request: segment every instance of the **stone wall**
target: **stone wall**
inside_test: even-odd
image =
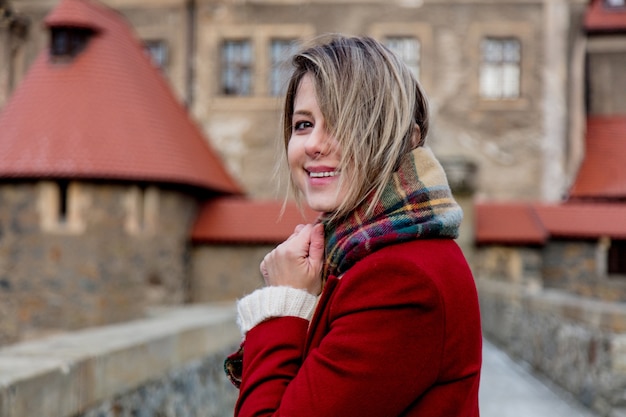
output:
[[[126,16],[141,39],[163,41],[168,49],[168,59],[163,70],[178,97],[191,103],[190,109],[234,176],[253,197],[275,197],[275,183],[269,179],[279,153],[281,100],[269,93],[267,82],[271,68],[269,45],[271,39],[309,38],[325,32],[368,34],[381,38],[388,35],[415,35],[421,43],[420,78],[431,101],[433,121],[429,142],[438,156],[464,159],[479,166],[477,181],[479,194],[486,197],[527,199],[562,195],[563,171],[571,170],[567,148],[581,144],[567,144],[568,127],[580,122],[581,114],[566,114],[568,97],[574,88],[581,88],[582,79],[572,80],[569,72],[583,64],[570,62],[576,42],[581,35],[581,14],[588,2],[584,0],[564,0],[557,2],[510,0],[497,2],[445,0],[392,3],[381,0],[364,2],[314,0],[301,4],[287,1],[221,2],[202,0],[191,3],[180,0],[104,0]],[[480,40],[486,36],[519,38],[522,44],[521,97],[515,100],[485,100],[479,98]],[[228,37],[236,39],[250,39],[254,47],[254,85],[251,97],[220,96],[220,43]],[[33,30],[23,48],[23,66],[16,74],[16,83],[47,42],[47,35],[41,27],[42,18],[57,2],[53,0],[21,0],[14,6],[31,19]]]
[[[281,100],[268,94],[263,84],[270,69],[265,52],[271,38],[307,38],[328,32],[371,35],[381,38],[392,35],[415,35],[420,41],[420,78],[430,100],[433,122],[428,142],[440,157],[461,158],[480,166],[477,178],[478,192],[483,196],[503,198],[537,198],[541,189],[542,164],[541,145],[547,141],[560,143],[563,137],[546,139],[542,121],[543,102],[544,28],[544,2],[507,1],[503,2],[464,2],[454,1],[420,2],[400,5],[382,1],[352,3],[313,1],[304,4],[264,1],[215,5],[212,1],[198,1],[198,50],[206,59],[197,60],[197,98],[192,109],[233,173],[254,197],[271,197],[275,195],[275,183],[268,180],[277,157],[277,144],[280,140],[280,120]],[[523,61],[521,98],[517,100],[481,100],[479,96],[480,43],[483,36],[512,36],[521,39]],[[219,91],[219,44],[230,37],[236,39],[251,39],[255,47],[254,84],[252,95],[248,97],[220,96]],[[567,93],[561,90],[559,98]]]
[[[485,245],[476,249],[476,275],[482,278],[519,284],[528,288],[558,288],[580,295],[611,302],[618,301],[626,301],[626,277],[622,275],[612,275],[607,272],[607,243],[605,239],[583,240],[549,240],[544,246]]]
[[[0,344],[45,331],[59,331],[122,321],[143,316],[146,306],[182,303],[187,296],[188,258],[188,233],[197,211],[196,199],[179,192],[163,188],[154,192],[151,198],[140,203],[133,197],[143,198],[136,188],[122,184],[80,183],[68,191],[68,219],[48,221],[57,209],[54,199],[49,199],[41,182],[0,184],[0,299],[3,303],[0,309]],[[140,216],[141,227],[137,227],[133,216]]]
[[[542,265],[542,251],[540,247],[527,247],[509,246],[491,245],[489,246],[481,247],[477,249],[476,276],[483,278],[513,283],[530,288],[543,286],[541,273]]]
[[[623,94],[616,94],[615,91],[626,91],[626,78],[623,69],[626,65],[626,48],[623,37],[597,36],[590,39],[588,64],[590,76],[589,113],[595,115],[610,115],[626,113],[626,99]]]
[[[594,240],[585,241],[583,240],[551,240],[545,246],[542,251],[542,270],[543,282],[546,287],[567,288],[574,283],[579,283],[597,281],[600,273],[597,263],[598,241]]]
[[[259,269],[260,264],[266,254],[270,252],[276,245],[232,245],[204,244],[195,246],[192,251],[191,265],[190,294],[192,302],[204,302],[237,299],[263,286],[263,279]]]
[[[498,344],[513,356],[526,362],[575,396],[580,402],[596,411],[603,417],[621,417],[626,415],[626,319],[626,306],[622,303],[611,303],[580,296],[555,289],[528,289],[516,284],[481,278],[478,284],[483,329],[486,337]]]
[[[7,0],[0,0],[0,109],[1,109],[16,86],[17,80],[21,75],[24,70],[23,65],[23,46],[27,41],[29,32],[31,31],[29,19],[15,12],[11,1]]]
[[[231,417],[238,392],[223,374],[223,362],[225,355],[235,350],[240,341],[239,331],[236,327],[233,305],[196,305],[183,308],[155,310],[153,317],[128,323],[84,330],[0,348],[0,417],[31,417],[35,416],[58,417],[128,417],[132,416],[151,417]]]

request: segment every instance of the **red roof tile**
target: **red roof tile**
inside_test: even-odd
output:
[[[578,173],[576,180],[570,192],[570,198],[626,198],[626,116],[593,116],[588,118],[587,125],[585,158]]]
[[[141,45],[127,24],[117,12],[91,0],[62,0],[58,7],[49,14],[46,20],[48,26],[66,25],[93,28],[96,32],[84,50],[68,63],[51,62],[47,50],[41,53],[12,97],[0,113],[0,178],[20,178],[61,177],[162,182],[188,185],[225,193],[241,193],[240,189],[171,91],[170,87],[145,54]]]
[[[593,0],[587,10],[585,17],[584,24],[585,29],[589,32],[617,32],[626,31],[626,7],[614,7],[612,8],[606,5],[604,0]]]
[[[477,203],[475,209],[475,240],[477,244],[505,243],[506,244],[543,244],[548,236],[547,232],[539,220],[531,205],[526,203]]]
[[[284,213],[280,219],[279,216],[283,202],[270,200],[263,201],[240,198],[224,198],[213,199],[204,205],[192,230],[192,240],[197,243],[266,243],[279,244],[292,234],[296,225],[314,221],[317,217],[318,213],[306,209],[303,216],[293,202],[287,205]]]
[[[477,244],[542,244],[550,238],[592,239],[605,236],[620,239],[626,238],[626,204],[569,203],[561,204],[533,204],[521,203],[481,203],[476,205],[476,222],[475,239]]]
[[[64,26],[88,28],[94,29],[99,31],[105,29],[101,22],[103,18],[103,13],[116,13],[112,10],[99,10],[98,4],[90,3],[83,1],[61,1],[45,18],[44,22],[47,27],[55,27]]]
[[[569,203],[559,205],[536,205],[535,210],[540,220],[552,237],[587,238],[596,238],[604,236],[621,239],[626,238],[626,204]]]

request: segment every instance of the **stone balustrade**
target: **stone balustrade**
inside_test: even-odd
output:
[[[532,288],[518,284],[481,278],[478,283],[483,328],[486,337],[496,343],[514,357],[522,360],[574,395],[581,403],[597,412],[599,416],[626,417],[626,303],[601,300],[570,293],[558,289]]]
[[[235,321],[234,303],[191,306],[153,310],[148,318],[122,324],[86,329],[11,345],[0,349],[0,417],[57,417],[84,416],[88,417],[129,416],[153,417],[220,416],[231,416],[237,391],[226,378],[222,370],[224,357],[238,345],[240,337]]]

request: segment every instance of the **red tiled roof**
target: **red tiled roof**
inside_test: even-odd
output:
[[[626,7],[615,7],[611,8],[606,5],[604,0],[593,0],[588,8],[585,16],[584,25],[585,29],[589,32],[615,32],[626,31]]]
[[[535,209],[539,218],[549,232],[552,237],[588,238],[597,238],[603,236],[622,239],[626,238],[626,204],[569,203],[559,205],[536,205]]]
[[[162,182],[188,185],[225,193],[241,193],[240,188],[227,172],[222,163],[175,97],[166,81],[152,64],[128,25],[117,12],[91,0],[62,0],[58,7],[49,14],[45,21],[48,26],[74,26],[91,28],[96,32],[83,51],[70,62],[51,62],[46,49],[39,55],[23,81],[0,113],[0,178],[22,178],[59,177]]]
[[[626,198],[626,115],[624,116],[592,116],[588,118],[587,125],[585,158],[578,173],[576,180],[570,192],[570,198]]]
[[[522,203],[477,203],[475,207],[475,239],[477,244],[503,243],[514,244],[540,244],[544,243],[548,236],[547,232],[539,220],[535,212],[530,204]]]
[[[476,220],[475,240],[477,244],[543,244],[549,237],[578,239],[597,238],[604,236],[621,239],[626,238],[626,204],[569,203],[561,204],[533,204],[532,203],[478,203],[475,208]]]
[[[263,201],[240,198],[230,198],[224,197],[210,200],[203,206],[192,231],[192,241],[199,243],[268,243],[279,244],[292,234],[296,225],[314,221],[317,217],[318,213],[306,209],[303,216],[294,203],[287,204],[284,214],[279,218],[282,205],[282,201],[267,200]]]
[[[68,26],[73,27],[90,28],[99,31],[107,28],[100,23],[103,18],[103,12],[108,14],[116,13],[112,10],[105,10],[96,3],[88,3],[84,1],[62,1],[45,17],[45,26],[50,27]]]

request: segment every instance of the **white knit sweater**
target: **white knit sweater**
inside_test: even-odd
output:
[[[273,317],[293,316],[302,318],[310,321],[312,317],[317,301],[317,296],[311,294],[305,290],[284,286],[269,286],[257,290],[241,299],[237,302],[238,317],[237,322],[243,336],[252,328],[263,321]]]

